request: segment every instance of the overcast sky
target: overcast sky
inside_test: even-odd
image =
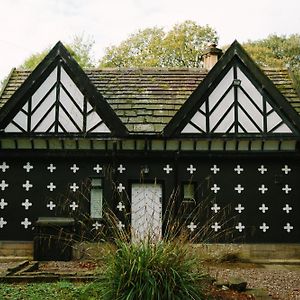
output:
[[[66,42],[70,42],[74,36],[82,34],[92,37],[95,41],[94,53],[96,58],[100,58],[105,48],[120,42],[139,29],[148,27],[159,26],[168,29],[176,23],[191,19],[201,25],[209,25],[216,30],[220,38],[220,46],[231,43],[235,39],[241,42],[249,40],[264,38],[273,33],[282,34],[300,33],[300,0],[226,0],[110,0],[106,1],[100,0],[0,0],[0,9],[1,13],[0,22],[0,80],[9,72],[12,67],[17,67],[32,53],[41,51],[47,47],[52,46],[59,40]]]

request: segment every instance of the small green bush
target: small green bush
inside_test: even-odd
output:
[[[105,277],[103,281],[104,299],[123,300],[136,300],[140,299],[147,300],[169,300],[195,299],[197,300],[206,299],[204,295],[205,277],[202,271],[196,270],[197,263],[185,245],[163,241],[152,244],[150,242],[132,243],[119,242],[117,251],[112,254],[108,263],[108,270],[104,274]]]

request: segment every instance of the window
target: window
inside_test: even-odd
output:
[[[193,183],[185,183],[187,184],[183,184],[183,201],[186,202],[190,202],[190,201],[194,202],[195,200],[195,184]]]
[[[91,196],[90,202],[91,200],[90,208],[90,212],[91,218],[95,219],[99,219],[102,218],[102,209],[103,195],[102,178],[92,178],[91,183],[91,191],[90,198]]]
[[[196,206],[196,202],[195,197],[196,197],[195,193],[196,193],[195,183],[187,182],[182,184],[182,202],[180,206],[180,213],[182,217],[183,218],[187,220],[188,219],[193,215],[193,212]]]

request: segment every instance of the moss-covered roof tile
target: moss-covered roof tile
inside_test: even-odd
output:
[[[162,131],[166,125],[182,105],[205,77],[208,72],[202,69],[189,69],[183,68],[181,69],[99,69],[85,70],[86,74],[111,106],[130,132],[135,133],[153,133]],[[293,86],[293,83],[289,75],[288,70],[282,69],[270,69],[264,69],[265,74],[269,77],[296,110],[300,113],[300,100]],[[29,75],[31,71],[25,70],[13,70],[0,98],[0,109],[4,104],[13,94]]]

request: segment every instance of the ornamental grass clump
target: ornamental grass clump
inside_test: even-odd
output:
[[[155,243],[145,241],[138,243],[134,243],[118,242],[118,250],[111,255],[108,265],[108,269],[103,278],[104,299],[123,300],[137,299],[150,300],[171,300],[194,299],[198,300],[206,298],[204,294],[206,278],[203,272],[196,268],[197,264],[194,258],[184,245],[170,242],[162,241]]]

